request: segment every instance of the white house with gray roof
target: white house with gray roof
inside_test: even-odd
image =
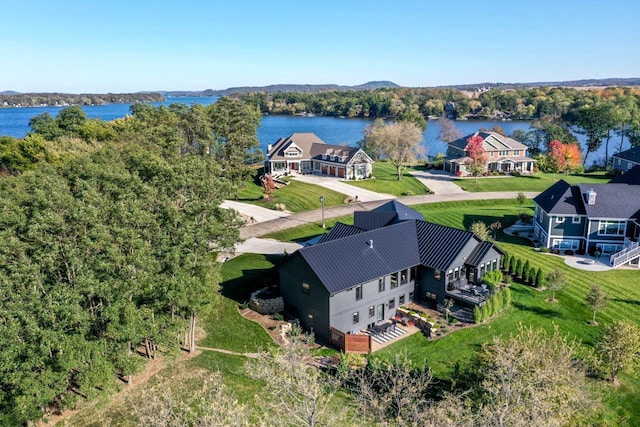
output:
[[[477,136],[482,137],[482,144],[486,158],[486,171],[491,172],[503,172],[508,173],[516,171],[522,173],[533,173],[534,169],[535,160],[527,156],[527,146],[509,137],[500,134],[496,132],[484,131],[480,131],[463,137],[448,144],[447,156],[444,160],[444,170],[459,176],[469,176],[466,164],[472,160],[468,155],[467,147],[471,138]]]
[[[291,174],[319,174],[348,179],[362,179],[370,177],[372,173],[373,161],[364,151],[358,148],[340,145],[329,145],[312,133],[295,133],[288,137],[279,139],[273,145],[269,145],[265,165],[266,172],[276,176]]]

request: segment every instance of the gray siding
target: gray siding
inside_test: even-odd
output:
[[[416,287],[416,295],[413,297],[419,302],[424,301],[433,302],[433,299],[427,299],[427,291],[431,294],[436,294],[436,303],[443,303],[445,296],[445,286],[446,272],[442,271],[440,274],[441,279],[437,280],[435,277],[435,270],[431,268],[423,267],[419,269],[418,278],[418,284]]]
[[[550,235],[551,234],[555,236],[576,237],[584,237],[584,229],[586,221],[586,218],[580,218],[580,223],[573,223],[573,216],[559,215],[555,215],[550,217],[552,226]],[[558,223],[557,219],[561,217],[565,219],[562,223]]]
[[[279,269],[281,293],[286,304],[285,309],[295,313],[299,319],[303,329],[308,332],[312,332],[318,337],[328,341],[330,337],[329,332],[329,295],[325,288],[320,283],[316,276],[301,258],[294,255],[294,259],[289,260],[286,265]],[[309,284],[309,293],[303,292],[303,283]]]
[[[330,326],[345,333],[352,331],[356,331],[364,329],[369,325],[377,322],[378,316],[379,306],[384,305],[384,315],[382,320],[386,320],[395,316],[396,309],[400,306],[399,299],[401,295],[405,296],[405,303],[409,303],[409,293],[414,291],[414,282],[407,278],[407,283],[403,284],[398,280],[398,286],[392,289],[390,275],[384,276],[385,290],[379,293],[379,288],[378,279],[362,284],[362,298],[356,301],[356,286],[347,290],[334,294],[330,299]],[[353,315],[356,311],[359,315],[359,321],[354,324]],[[374,315],[369,317],[369,309],[372,305],[374,308]],[[389,308],[389,302],[392,298],[394,301],[394,308]]]

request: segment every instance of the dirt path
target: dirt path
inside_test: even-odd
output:
[[[258,353],[242,353],[228,350],[219,348],[204,347],[200,346],[195,347],[199,350],[211,351],[226,354],[256,359],[261,355]]]

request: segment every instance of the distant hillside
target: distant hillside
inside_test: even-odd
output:
[[[11,90],[8,90],[0,92],[0,95],[18,95],[21,93],[14,91]]]
[[[400,86],[390,81],[372,81],[360,85],[350,86],[331,84],[320,85],[306,84],[283,84],[263,86],[252,86],[234,87],[222,90],[215,90],[209,89],[202,91],[172,91],[164,92],[165,96],[171,97],[192,96],[221,96],[235,94],[245,94],[257,92],[275,93],[282,92],[304,92],[308,93],[315,92],[321,92],[343,90],[368,90],[382,88],[398,88]]]
[[[473,84],[442,86],[461,90],[472,90],[487,87],[499,89],[510,89],[536,87],[576,87],[580,88],[599,87],[624,86],[640,86],[640,77],[634,78],[617,78],[595,79],[588,79],[565,81],[539,82],[518,83],[488,82]]]

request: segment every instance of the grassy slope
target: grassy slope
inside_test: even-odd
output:
[[[534,175],[515,177],[495,177],[479,178],[477,184],[474,178],[455,179],[453,182],[467,191],[474,192],[509,191],[543,191],[557,181],[562,179],[573,185],[581,183],[606,183],[611,179],[601,172],[599,173],[568,175],[558,174],[548,174],[540,172]]]
[[[374,163],[373,172],[375,179],[352,181],[343,181],[346,183],[361,188],[381,193],[391,194],[399,197],[409,195],[419,195],[428,193],[429,191],[419,180],[409,175],[405,174],[402,180],[398,182],[396,168],[389,162],[379,161]]]

